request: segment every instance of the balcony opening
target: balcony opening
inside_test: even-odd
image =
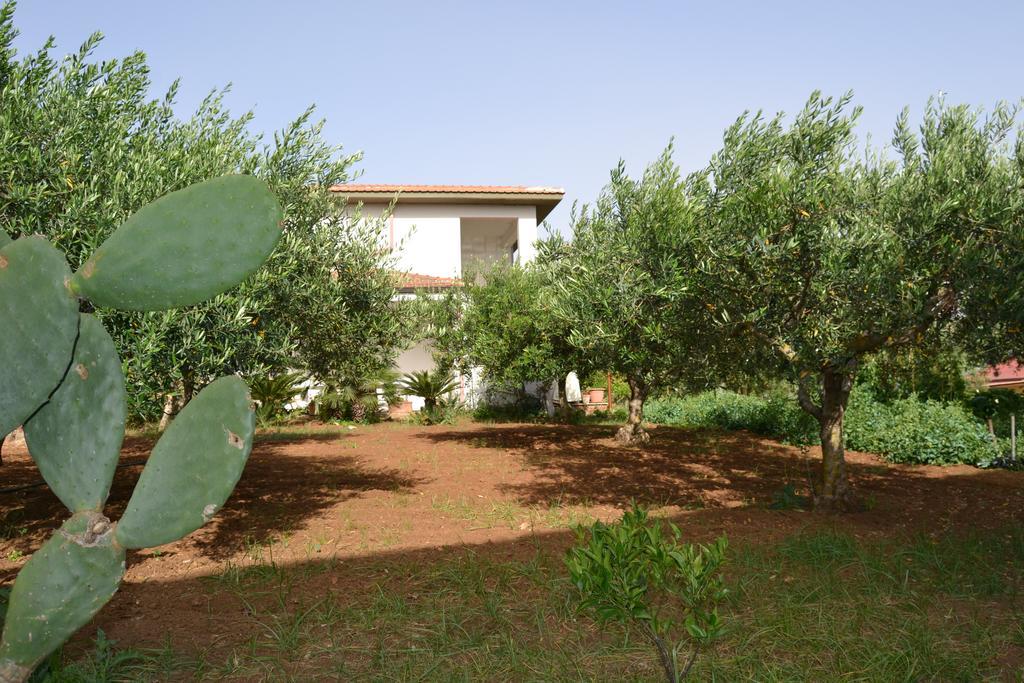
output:
[[[518,221],[514,218],[462,218],[461,223],[461,264],[463,276],[469,271],[478,270],[496,262],[515,263],[519,258],[518,235]]]

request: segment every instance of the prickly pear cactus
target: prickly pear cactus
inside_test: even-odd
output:
[[[280,238],[281,208],[265,184],[250,176],[225,176],[165,196],[132,215],[74,275],[61,253],[40,237],[12,239],[0,229],[0,322],[0,437],[23,423],[28,447],[48,485],[73,514],[21,570],[11,591],[0,646],[0,683],[20,683],[46,657],[94,616],[116,591],[124,574],[126,550],[173,542],[204,524],[220,509],[237,483],[251,448],[255,422],[247,387],[238,377],[221,378],[200,391],[158,441],[120,522],[112,522],[102,514],[124,438],[126,401],[121,364],[112,341],[97,318],[79,312],[79,297],[98,305],[137,310],[157,310],[196,303],[231,288],[259,268]]]

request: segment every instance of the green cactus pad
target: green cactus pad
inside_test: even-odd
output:
[[[71,274],[63,255],[41,237],[26,237],[12,242],[0,250],[0,438],[22,424],[45,401],[60,382],[69,366],[78,329],[78,301],[65,285]]]
[[[0,249],[6,246],[12,242],[12,239],[6,231],[0,228]]]
[[[121,364],[112,340],[100,321],[91,315],[82,314],[72,365],[64,381],[50,399],[24,426],[28,448],[40,471],[52,490],[72,512],[101,509],[106,499],[119,456],[124,434],[127,405]]]
[[[113,542],[113,527],[105,517],[96,512],[83,512],[72,516],[31,558],[21,570],[11,592],[0,650],[0,677],[7,673],[12,680],[19,680],[16,674],[33,668],[94,616],[116,591],[125,570],[125,551]]]
[[[116,531],[117,542],[127,548],[153,547],[174,541],[202,526],[222,507],[240,477],[251,448],[255,421],[246,385],[240,378],[233,376],[216,380],[197,395],[173,421],[156,445],[145,467]]]
[[[73,277],[72,286],[75,291],[98,305],[133,310],[159,310],[196,304],[234,287],[259,268],[276,244],[281,234],[282,209],[266,183],[251,176],[238,175],[216,178],[164,196],[143,207],[118,228]]]

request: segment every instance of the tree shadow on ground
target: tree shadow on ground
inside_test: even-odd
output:
[[[504,484],[498,487],[524,505],[587,504],[621,505],[631,500],[648,505],[675,505],[685,508],[727,508],[769,504],[782,488],[790,483],[807,493],[820,465],[820,448],[791,447],[750,433],[660,426],[652,429],[652,441],[645,445],[622,445],[614,440],[615,426],[587,426],[508,424],[460,430],[426,432],[418,436],[436,443],[459,443],[471,446],[512,450],[520,455],[531,474],[528,481]],[[898,508],[900,499],[911,499],[924,506],[938,492],[951,494],[953,506],[960,499],[973,496],[969,487],[1009,486],[1019,489],[1023,480],[1017,473],[981,470],[965,467],[944,470],[957,476],[934,477],[939,468],[894,465],[867,454],[849,453],[847,466],[853,484],[874,506],[881,498]]]
[[[409,490],[426,481],[393,468],[372,468],[359,463],[346,442],[348,434],[297,435],[295,439],[280,439],[256,443],[241,477],[231,496],[211,522],[178,543],[189,543],[199,554],[214,560],[222,560],[236,553],[244,543],[261,543],[301,528],[307,519],[315,518],[321,510],[371,490],[396,491]],[[12,548],[24,553],[33,552],[70,514],[47,486],[40,486],[0,497],[0,540],[8,541]],[[114,521],[121,517],[142,471],[143,463],[117,469],[104,513]],[[26,452],[22,452],[4,464],[4,475],[11,474],[10,485],[38,479],[40,474]],[[143,460],[151,450],[153,440],[129,439],[122,453],[122,463]],[[299,452],[285,452],[291,441],[300,441],[310,446]],[[162,552],[173,554],[175,543]],[[135,560],[146,559],[133,552]]]

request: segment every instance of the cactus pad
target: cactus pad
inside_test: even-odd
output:
[[[11,592],[0,650],[0,680],[22,680],[43,659],[58,647],[79,628],[88,622],[115,592],[124,573],[126,552],[113,541],[113,525],[99,513],[83,512],[74,515],[38,550],[21,570]]]
[[[127,408],[123,374],[113,341],[98,319],[91,315],[82,314],[79,335],[70,369],[60,386],[50,399],[25,425],[26,441],[32,456],[51,489],[72,512],[101,509],[106,499],[119,456],[124,434]]]
[[[26,237],[12,242],[0,250],[0,371],[0,438],[21,424],[44,402],[61,381],[69,365],[78,329],[78,301],[65,285],[71,274],[63,255],[41,237]]]
[[[236,175],[216,178],[167,195],[143,207],[118,228],[73,277],[72,288],[98,305],[133,310],[159,310],[195,304],[230,289],[258,269],[277,243],[281,233],[282,209],[265,183],[251,176]]]
[[[251,449],[255,420],[246,385],[239,377],[232,376],[218,379],[198,394],[173,421],[157,443],[145,467],[116,531],[117,542],[127,548],[153,547],[174,541],[202,526],[220,509],[238,481]]]
[[[11,238],[5,230],[0,229],[0,248],[4,247],[8,244],[12,242]]]

